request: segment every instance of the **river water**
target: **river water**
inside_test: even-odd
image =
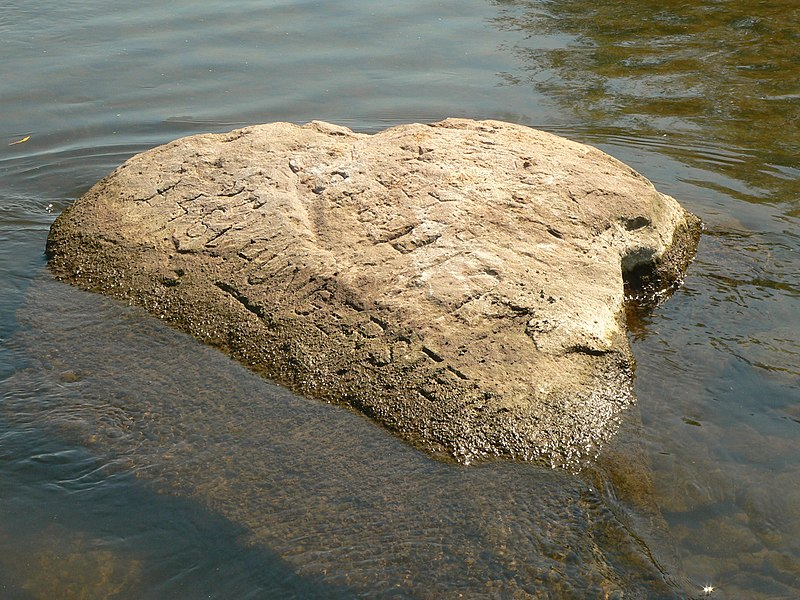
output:
[[[712,598],[800,598],[800,50],[800,8],[795,0],[747,1],[413,0],[395,4],[352,1],[123,2],[7,0],[0,15],[0,384],[0,587],[2,598],[519,598],[692,598],[713,585]],[[634,167],[702,218],[707,228],[682,288],[649,315],[630,315],[639,408],[619,442],[639,444],[626,456],[641,458],[650,470],[656,513],[632,506],[584,476],[511,462],[462,467],[429,459],[353,413],[291,395],[135,309],[58,284],[47,273],[43,252],[48,227],[59,211],[130,155],[184,135],[271,121],[329,120],[368,133],[403,122],[436,120],[450,116],[502,119],[539,127],[599,147]]]

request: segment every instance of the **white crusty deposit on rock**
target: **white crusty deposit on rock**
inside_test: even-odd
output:
[[[258,125],[223,134],[190,136],[135,156],[94,187],[57,220],[47,241],[52,270],[65,280],[139,304],[302,394],[354,406],[420,447],[449,453],[463,460],[498,454],[562,464],[592,453],[613,432],[617,415],[631,402],[632,359],[625,334],[623,276],[667,286],[678,280],[693,252],[700,226],[697,219],[627,166],[596,149],[529,128],[501,122],[451,119],[430,125],[410,124],[366,136],[328,123]]]

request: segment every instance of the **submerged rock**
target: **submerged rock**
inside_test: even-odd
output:
[[[693,254],[700,222],[630,168],[597,149],[514,124],[452,119],[429,125],[409,124],[368,135],[318,121],[302,126],[280,123],[249,127],[228,133],[191,136],[137,155],[99,182],[55,221],[47,243],[51,268],[58,278],[134,303],[229,353],[257,371],[305,395],[352,406],[423,449],[450,454],[465,462],[494,454],[564,465],[591,454],[615,431],[619,413],[632,402],[633,361],[625,334],[625,280],[635,281],[652,291],[675,285]]]

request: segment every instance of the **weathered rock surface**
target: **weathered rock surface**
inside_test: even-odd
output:
[[[562,465],[594,452],[615,430],[618,413],[631,403],[632,358],[624,331],[625,276],[661,289],[678,281],[694,250],[700,222],[624,164],[593,148],[509,123],[452,119],[430,125],[411,124],[368,135],[318,121],[301,127],[286,122],[250,127],[227,133],[184,138],[133,157],[90,190],[55,221],[48,242],[50,265],[57,277],[141,306],[304,395],[353,406],[423,449],[451,454],[464,461],[497,454]]]

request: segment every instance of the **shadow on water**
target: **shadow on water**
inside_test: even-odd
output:
[[[613,488],[567,472],[504,462],[465,467],[432,460],[355,413],[295,396],[266,382],[226,358],[139,311],[42,277],[33,283],[18,317],[22,326],[11,345],[28,363],[5,382],[2,414],[13,432],[36,431],[39,438],[64,440],[11,453],[22,458],[11,478],[40,478],[41,515],[13,525],[32,529],[28,565],[59,558],[61,566],[82,563],[91,586],[119,586],[121,597],[134,597],[142,589],[154,589],[168,598],[172,586],[205,586],[219,597],[248,597],[237,590],[252,590],[253,597],[322,597],[350,593],[355,597],[675,598],[680,586],[670,575],[673,565],[660,562],[658,543],[613,494]],[[42,591],[50,584],[27,569],[20,572],[19,589]],[[20,553],[6,547],[0,560],[8,577]],[[63,539],[64,550],[48,551],[54,539]],[[51,473],[37,471],[43,460]]]
[[[0,586],[3,598],[19,600],[141,598],[353,598],[353,591],[322,583],[319,578],[298,576],[288,564],[266,549],[241,545],[242,528],[184,498],[156,494],[113,462],[103,462],[83,449],[65,444],[35,428],[13,429],[3,424],[0,451],[0,475],[8,489],[0,501]],[[25,490],[20,496],[14,490]]]
[[[149,483],[137,478],[124,459],[112,453],[94,455],[72,437],[55,435],[71,420],[68,409],[58,403],[41,402],[55,412],[37,413],[34,399],[76,381],[70,374],[58,373],[56,381],[28,379],[24,391],[14,384],[41,367],[39,346],[21,354],[10,341],[26,326],[9,316],[25,299],[33,282],[30,273],[41,271],[45,263],[41,244],[31,245],[31,239],[43,239],[53,218],[68,202],[61,196],[32,199],[5,191],[0,209],[0,261],[3,265],[3,292],[0,296],[0,387],[3,415],[18,408],[8,421],[0,419],[0,479],[3,491],[0,495],[0,597],[9,600],[68,600],[210,598],[322,598],[339,599],[354,598],[354,590],[321,581],[320,577],[297,575],[296,570],[267,548],[242,544],[248,531],[187,497],[159,494]],[[49,155],[53,164],[64,164],[65,156]],[[78,152],[78,160],[86,160],[85,152]]]

